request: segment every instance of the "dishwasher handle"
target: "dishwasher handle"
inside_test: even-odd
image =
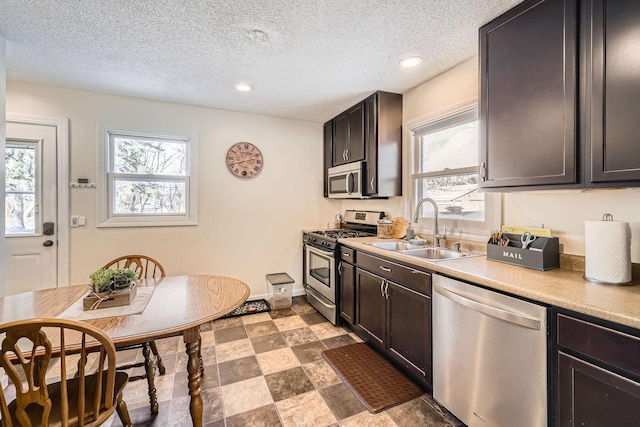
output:
[[[438,293],[454,302],[481,313],[499,319],[525,327],[531,329],[540,330],[540,321],[537,319],[512,312],[477,301],[466,296],[461,295],[452,291],[441,285],[436,285],[434,290]]]

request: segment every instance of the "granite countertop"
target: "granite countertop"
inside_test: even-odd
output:
[[[640,329],[640,286],[617,286],[597,284],[584,280],[582,272],[563,269],[557,269],[546,271],[539,271],[490,260],[482,256],[433,262],[392,251],[374,247],[365,243],[390,240],[382,240],[376,237],[339,239],[340,243],[352,248],[428,269],[432,271],[532,300],[571,310],[631,327]]]

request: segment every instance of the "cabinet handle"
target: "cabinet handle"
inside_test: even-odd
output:
[[[388,299],[389,299],[389,292],[388,290],[389,286],[388,281],[386,281],[385,288],[385,298]]]
[[[341,274],[342,274],[342,263],[341,261],[338,265],[338,273]]]
[[[342,256],[346,257],[350,257],[350,254],[348,253],[342,253]]]
[[[372,191],[375,189],[374,184],[375,177],[373,177],[371,178],[370,187]]]
[[[349,149],[346,149],[345,151],[346,155],[346,159],[344,160],[349,160]]]
[[[345,150],[347,149],[343,150],[343,160],[346,161],[347,159],[347,150]]]
[[[486,168],[487,170],[486,163],[487,162],[482,162],[481,167],[480,177],[482,181],[486,181],[487,179]]]
[[[385,282],[384,278],[381,282],[380,287],[381,296],[384,298],[385,297],[384,290],[383,291]]]
[[[386,272],[391,272],[392,270],[392,269],[387,267],[381,266],[379,266],[380,269]]]

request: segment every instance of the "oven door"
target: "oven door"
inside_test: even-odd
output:
[[[305,283],[331,302],[335,304],[336,300],[335,291],[335,255],[333,251],[326,251],[309,245],[305,245],[306,270],[304,273],[305,279]]]

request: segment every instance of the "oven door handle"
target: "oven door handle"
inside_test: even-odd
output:
[[[322,250],[312,246],[308,245],[306,245],[307,250],[318,255],[323,256],[332,256],[334,255],[333,251],[328,251]]]

